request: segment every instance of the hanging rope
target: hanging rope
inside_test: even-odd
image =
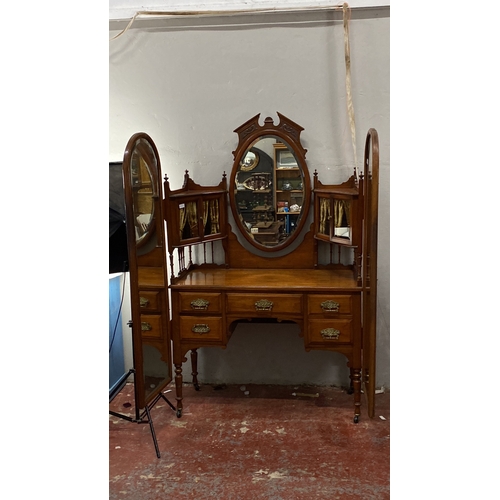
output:
[[[356,149],[356,135],[354,109],[352,98],[351,85],[351,67],[350,54],[349,31],[350,14],[351,10],[347,2],[344,2],[342,6],[338,5],[330,7],[315,7],[315,10],[340,10],[342,7],[343,15],[344,43],[346,80],[346,101],[351,133],[352,144],[354,157],[354,169],[357,178],[359,178],[358,165]],[[250,14],[254,13],[302,11],[311,10],[307,7],[302,8],[282,8],[254,9],[235,10],[209,11],[140,11],[136,12],[124,29],[109,40],[111,41],[116,39],[128,31],[137,17],[174,17],[179,16],[184,17],[233,15],[234,14]]]
[[[296,7],[292,8],[261,8],[234,10],[224,10],[218,11],[214,10],[198,11],[137,11],[123,30],[109,40],[114,40],[126,33],[131,27],[137,18],[160,17],[199,17],[222,16],[244,14],[267,13],[294,12],[298,12],[311,10],[311,7]],[[331,7],[314,7],[314,10],[339,10],[343,7],[339,4]]]
[[[349,32],[350,10],[348,3],[344,3],[343,8],[344,43],[346,76],[346,97],[347,109],[349,118],[354,159],[354,167],[357,179],[359,177],[357,168],[356,137],[355,120],[351,89],[351,74],[350,53]]]

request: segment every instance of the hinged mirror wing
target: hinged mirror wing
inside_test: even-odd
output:
[[[263,125],[259,124],[259,114],[236,129],[239,140],[237,149],[233,152],[234,160],[229,186],[229,197],[233,216],[241,233],[247,241],[260,250],[269,251],[280,250],[290,245],[298,236],[307,219],[311,194],[309,173],[305,158],[307,150],[302,147],[300,136],[303,128],[291,120],[277,112],[280,121],[276,126],[272,118],[266,118]]]
[[[329,245],[329,260],[326,264],[340,264],[350,266],[359,285],[361,285],[362,239],[363,213],[363,186],[364,182],[363,175],[358,179],[355,171],[353,175],[344,183],[336,185],[326,185],[319,180],[317,171],[315,171],[313,188],[314,200],[314,238]]]
[[[134,370],[134,386],[136,406],[136,418],[139,419],[139,410],[146,407],[163,389],[172,379],[171,364],[168,302],[165,291],[167,279],[163,213],[162,212],[161,169],[160,160],[157,148],[150,136],[145,133],[136,133],[129,139],[124,153],[123,170],[130,280],[130,299],[132,319],[129,324],[132,329],[132,339]]]
[[[225,250],[227,235],[227,181],[225,172],[219,185],[209,186],[203,186],[192,181],[187,170],[185,172],[183,186],[179,189],[172,190],[167,176],[165,176],[164,185],[165,196],[164,201],[164,214],[167,228],[170,269],[172,279],[185,272],[194,264],[215,264],[221,255],[217,256],[219,248],[214,243],[218,242],[222,243],[223,259],[225,263]],[[198,247],[202,247],[202,251],[197,254]],[[177,253],[177,264],[173,255]]]

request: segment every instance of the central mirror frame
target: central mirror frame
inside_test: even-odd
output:
[[[234,219],[242,235],[253,247],[266,252],[275,252],[288,247],[301,233],[309,212],[311,200],[311,180],[305,157],[307,150],[303,148],[300,139],[300,134],[304,129],[299,125],[278,112],[279,122],[276,126],[271,116],[266,118],[263,125],[259,124],[260,113],[255,116],[233,131],[238,134],[239,142],[237,148],[233,151],[234,161],[229,184],[229,200]],[[237,191],[237,176],[241,169],[242,162],[246,159],[246,155],[259,139],[263,139],[271,136],[277,138],[287,146],[294,155],[302,177],[302,187],[303,195],[301,211],[295,230],[282,241],[272,246],[269,246],[259,243],[247,229],[241,219],[236,197]]]

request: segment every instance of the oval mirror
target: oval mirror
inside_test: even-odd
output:
[[[155,196],[152,170],[157,169],[157,162],[156,155],[152,148],[151,144],[143,138],[139,138],[135,142],[131,151],[130,160],[130,181],[133,199],[132,204],[134,215],[136,245],[139,247],[143,246],[151,237],[155,229],[154,196]]]
[[[229,195],[234,218],[243,236],[256,248],[266,251],[274,251],[287,247],[299,234],[306,220],[310,202],[310,178],[305,159],[306,150],[301,146],[299,137],[303,128],[278,113],[281,122],[275,127],[272,118],[266,118],[262,127],[258,122],[259,114],[234,131],[239,135],[238,149],[234,152],[234,162],[230,182]]]

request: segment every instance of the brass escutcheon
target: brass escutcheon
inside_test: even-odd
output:
[[[205,334],[210,332],[210,327],[206,324],[194,324],[191,329],[193,333],[197,333],[201,335],[201,334]]]
[[[142,297],[140,297],[140,307],[143,308],[148,306],[150,302],[149,299]]]
[[[153,329],[151,324],[147,322],[141,322],[141,331],[151,331]]]
[[[192,309],[197,310],[207,310],[210,303],[210,302],[204,299],[200,298],[197,299],[190,302],[190,304]]]
[[[327,328],[323,330],[322,329],[320,333],[323,339],[331,340],[335,340],[339,338],[340,334],[340,331],[333,328]]]
[[[321,307],[323,311],[332,312],[339,312],[339,310],[340,304],[332,300],[327,300],[321,303]]]
[[[258,311],[271,311],[273,306],[273,302],[266,299],[262,299],[255,302],[255,309]]]

